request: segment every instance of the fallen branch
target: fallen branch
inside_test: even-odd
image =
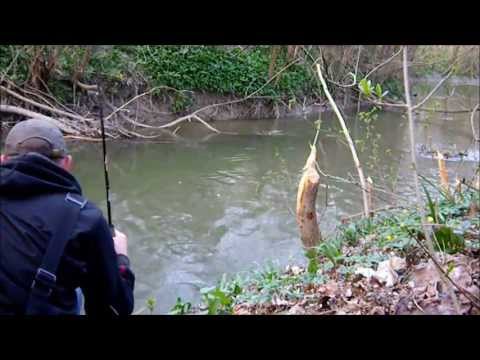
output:
[[[0,89],[12,96],[24,102],[32,105],[36,107],[52,113],[79,120],[92,123],[94,120],[83,117],[79,115],[74,114],[63,111],[37,102],[24,97],[21,95],[5,87],[0,85]]]
[[[89,91],[97,91],[98,89],[98,85],[93,85],[85,84],[79,81],[80,80],[75,80],[74,84],[83,90],[88,92]]]
[[[32,118],[36,118],[43,119],[49,121],[53,123],[63,131],[68,134],[76,135],[80,135],[80,132],[66,125],[61,121],[29,110],[14,106],[6,105],[0,105],[0,112],[4,112],[9,113],[20,115]]]
[[[157,90],[161,88],[166,88],[173,89],[169,87],[159,86],[161,87],[155,87],[141,94],[137,95],[122,105],[116,109],[111,113],[107,116],[106,115],[105,120],[107,120],[109,119],[115,114],[119,111],[121,110],[134,101]]]
[[[95,138],[82,136],[70,135],[65,135],[64,138],[67,139],[79,140],[86,141],[99,142],[103,140],[100,138]]]

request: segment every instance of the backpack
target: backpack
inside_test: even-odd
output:
[[[62,222],[50,240],[40,266],[37,270],[34,278],[32,282],[31,289],[25,307],[25,315],[65,315],[65,311],[56,307],[50,303],[49,298],[56,286],[56,272],[67,243],[71,236],[75,225],[76,224],[81,210],[86,204],[87,200],[80,200],[67,193],[65,197],[65,210],[66,216],[62,218]]]

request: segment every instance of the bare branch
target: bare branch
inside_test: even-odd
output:
[[[53,113],[67,117],[87,122],[93,122],[94,120],[60,110],[37,102],[29,99],[5,87],[0,85],[0,90],[2,90],[8,94],[24,102],[32,105],[36,107],[47,111]]]
[[[413,109],[411,110],[415,110],[421,107],[424,103],[430,99],[430,97],[434,95],[434,94],[442,85],[452,74],[453,73],[453,69],[450,69],[450,70],[445,77],[443,77],[425,98],[417,104],[411,108]]]
[[[476,134],[474,123],[475,114],[476,112],[479,108],[480,104],[477,104],[472,111],[471,114],[470,120],[471,124],[473,137],[475,141],[480,142],[480,136],[479,138]]]
[[[402,48],[400,48],[400,50],[394,54],[389,58],[375,67],[368,73],[367,74],[364,78],[365,79],[367,79],[372,73],[376,71],[380,68],[384,66],[394,59],[394,58],[402,52]]]
[[[157,90],[162,89],[175,90],[173,91],[181,92],[181,91],[168,86],[159,86],[151,89],[141,94],[137,95],[119,107],[107,116],[106,115],[105,120],[109,119],[115,114],[119,111],[121,110],[134,101]]]
[[[364,207],[365,216],[368,216],[369,212],[367,188],[363,172],[355,147],[348,130],[346,126],[343,118],[338,108],[329,91],[325,81],[322,74],[320,65],[317,63],[317,72],[324,91],[331,104],[332,107],[340,123],[350,148],[352,155],[359,177],[362,188],[363,203]]]
[[[5,78],[13,65],[17,59],[19,55],[20,52],[18,51],[16,51],[14,58],[12,60],[5,70],[4,70],[0,79],[0,85],[2,84]]]
[[[0,112],[4,112],[9,113],[20,115],[28,117],[43,119],[49,121],[53,123],[67,134],[80,135],[80,132],[76,130],[71,127],[64,124],[64,122],[58,120],[44,115],[39,113],[38,113],[19,107],[7,105],[0,105]]]

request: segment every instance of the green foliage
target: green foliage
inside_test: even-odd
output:
[[[3,70],[7,68],[7,67],[10,63],[13,57],[12,54],[12,46],[8,45],[0,45],[0,70]]]
[[[318,256],[318,252],[314,249],[310,249],[306,252],[305,256],[306,256],[308,260],[307,271],[310,275],[316,275],[319,269]]]
[[[148,298],[146,302],[147,309],[149,310],[151,314],[152,314],[155,308],[156,304],[156,299],[154,298]]]
[[[388,90],[384,92],[382,90],[382,85],[378,83],[374,86],[371,80],[367,80],[364,78],[359,82],[358,86],[363,95],[367,97],[376,97],[380,100],[388,94],[389,92]]]
[[[10,66],[8,74],[9,79],[17,83],[21,83],[27,80],[29,74],[28,69],[30,58],[28,54],[23,46],[9,45],[0,45],[0,78],[4,73]],[[18,51],[18,56],[16,55]]]
[[[86,66],[83,76],[86,81],[99,79],[116,82],[126,81],[128,77],[132,75],[136,70],[136,65],[135,58],[136,54],[133,47],[129,46],[113,46],[107,50],[95,52],[91,57]],[[64,48],[59,59],[60,68],[67,74],[73,74],[77,69],[79,63],[88,49],[83,46],[69,46]]]
[[[423,229],[421,219],[416,209],[404,209],[378,213],[374,218],[363,218],[357,221],[340,226],[336,235],[315,248],[308,250],[305,254],[308,261],[305,271],[286,271],[268,264],[265,268],[249,272],[245,276],[227,280],[225,275],[219,285],[202,290],[205,312],[209,314],[226,314],[231,313],[235,304],[265,304],[272,303],[274,299],[297,301],[305,296],[305,288],[310,288],[312,284],[324,284],[328,278],[330,270],[335,269],[336,274],[346,277],[353,275],[359,266],[373,268],[390,257],[392,252],[405,256],[416,246],[416,242],[412,236],[421,237]],[[435,230],[436,249],[452,253],[464,250],[466,243],[462,234],[474,224],[478,228],[480,224],[480,219],[464,219],[471,201],[480,201],[480,195],[477,191],[466,190],[453,199],[442,198],[436,202],[435,197],[441,194],[431,190],[428,191],[430,199],[424,206],[429,208],[429,202],[436,204],[435,210],[439,218],[444,220],[443,224]],[[177,308],[182,309],[181,302],[177,301]],[[355,251],[351,251],[348,246],[355,247]],[[478,241],[470,246],[479,246]],[[361,238],[363,246],[358,246]]]
[[[434,231],[435,237],[434,245],[436,248],[436,250],[440,250],[452,254],[462,251],[465,247],[465,242],[462,236],[455,234],[453,229],[446,226],[442,226]]]
[[[196,90],[222,94],[234,94],[240,96],[245,96],[263,86],[268,80],[269,53],[266,49],[259,47],[247,52],[239,49],[227,50],[213,46],[138,46],[136,50],[138,63],[155,86],[165,85],[181,90]],[[290,98],[306,94],[314,88],[314,79],[303,66],[294,65],[282,73],[278,82],[274,80],[257,94],[261,96],[281,97],[286,96]],[[285,66],[285,59],[281,58],[278,63],[278,67]]]
[[[366,97],[370,97],[371,96],[373,92],[373,88],[371,80],[366,80],[365,78],[361,80],[358,85],[360,90],[361,90],[362,94],[366,96]]]
[[[359,112],[359,118],[367,124],[368,124],[377,119],[378,117],[378,112],[380,109],[381,108],[377,106],[373,106],[371,109],[365,112]]]
[[[172,112],[177,113],[179,113],[188,109],[188,107],[192,105],[193,101],[192,97],[187,95],[185,92],[183,92],[177,91],[179,92],[175,92],[171,108]]]
[[[335,267],[343,258],[342,251],[342,245],[341,238],[336,238],[329,241],[323,242],[318,248],[319,255],[325,257],[332,262]]]
[[[172,308],[168,314],[171,315],[183,315],[188,314],[192,307],[191,303],[187,302],[183,302],[181,298],[179,297],[178,296],[176,303]]]
[[[357,245],[359,239],[370,234],[374,232],[374,225],[370,218],[363,218],[356,222],[352,222],[344,225],[339,226],[340,238],[344,240],[348,245],[353,246]]]
[[[242,292],[242,288],[238,282],[234,281],[227,281],[225,274],[221,281],[218,285],[201,289],[200,291],[202,295],[203,302],[206,307],[208,315],[231,314],[233,309],[234,298]]]
[[[389,94],[389,98],[396,101],[403,101],[404,93],[403,85],[401,81],[401,80],[394,78],[388,78],[383,82],[383,86]]]

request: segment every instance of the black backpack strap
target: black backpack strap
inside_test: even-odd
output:
[[[51,294],[56,285],[56,272],[67,243],[69,240],[79,216],[81,210],[86,204],[88,200],[80,201],[75,198],[68,192],[64,200],[67,204],[67,217],[62,216],[63,221],[57,229],[48,245],[41,264],[37,271],[31,286],[30,296],[27,303],[26,312],[31,314],[37,312],[40,308],[44,309],[48,308],[47,299]],[[43,304],[38,303],[43,301]]]

